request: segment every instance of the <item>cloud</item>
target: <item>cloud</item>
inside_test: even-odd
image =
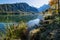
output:
[[[49,0],[22,0],[19,2],[25,2],[29,4],[31,6],[37,7],[38,8],[43,5],[46,4],[50,3],[49,2]]]

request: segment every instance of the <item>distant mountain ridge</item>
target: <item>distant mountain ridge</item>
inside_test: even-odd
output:
[[[12,11],[16,12],[21,11],[29,12],[33,12],[38,13],[39,11],[34,7],[29,6],[27,3],[16,3],[14,4],[0,4],[0,11]]]
[[[44,5],[39,8],[38,7],[39,12],[42,12],[50,8],[50,7],[49,3],[48,5],[44,4]]]
[[[37,8],[30,6],[26,3],[15,3],[13,4],[0,4],[0,12],[7,11],[7,12],[10,11],[17,12],[21,11],[24,12],[22,11],[27,12],[32,12],[37,13],[42,12],[50,8],[50,7],[49,3],[48,5],[45,4],[39,8]]]

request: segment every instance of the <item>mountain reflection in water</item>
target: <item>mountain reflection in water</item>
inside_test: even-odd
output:
[[[39,15],[36,19],[32,20],[31,20],[27,23],[28,29],[29,31],[34,29],[38,27],[39,26],[40,26],[39,22],[40,24],[41,20],[45,20],[44,19],[43,15]]]
[[[37,26],[41,25],[38,23],[42,22],[39,20],[44,20],[44,17],[41,15],[39,15],[36,19],[28,21],[27,24],[28,28],[27,26],[28,30],[32,30],[36,28],[37,28]],[[12,24],[18,25],[18,23],[11,23],[13,22],[9,23],[0,22],[0,31],[4,31],[6,26],[9,25],[14,25]]]

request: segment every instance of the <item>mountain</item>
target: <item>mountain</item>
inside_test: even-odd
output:
[[[39,12],[45,11],[46,10],[50,8],[50,5],[48,5],[44,4],[44,5],[39,8],[38,7]]]
[[[15,12],[20,11],[29,12],[33,12],[38,13],[38,10],[34,7],[29,6],[27,3],[16,3],[14,4],[0,4],[0,11],[8,11],[6,12],[11,11]]]

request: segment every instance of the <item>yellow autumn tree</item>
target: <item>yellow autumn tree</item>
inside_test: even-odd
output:
[[[59,2],[57,1],[59,0],[50,0],[49,3],[51,6]]]
[[[58,0],[50,0],[49,3],[51,7],[55,8],[55,11],[57,15],[58,13]]]

